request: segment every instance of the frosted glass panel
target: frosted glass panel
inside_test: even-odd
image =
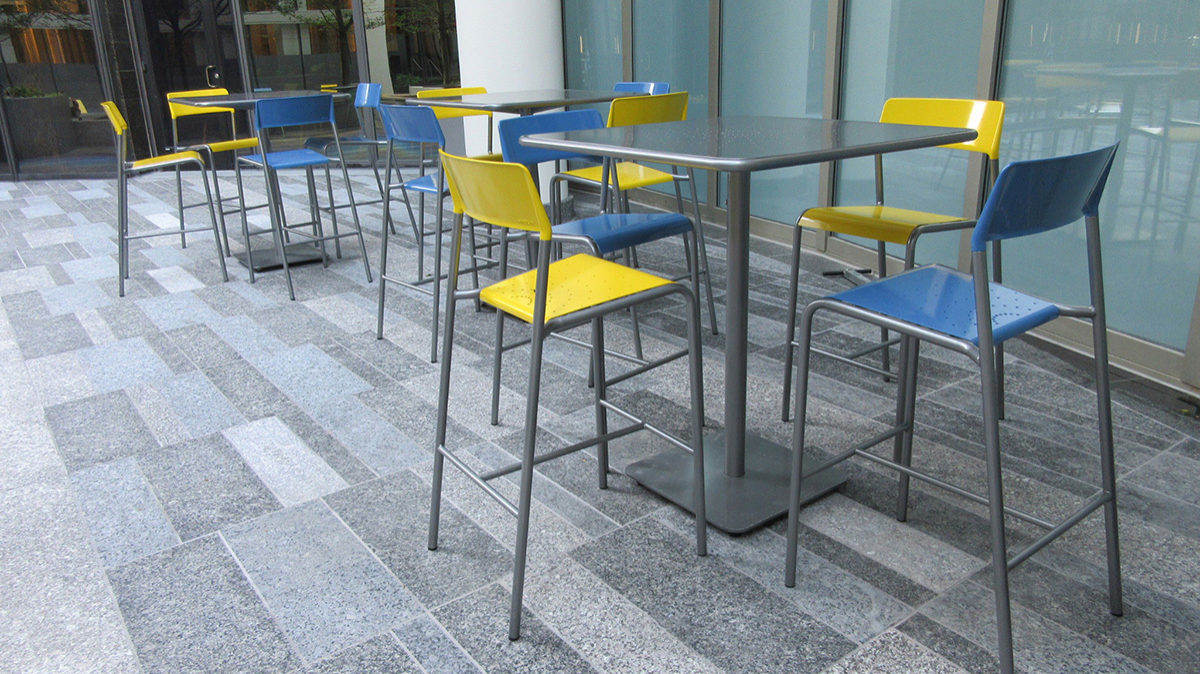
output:
[[[884,100],[894,97],[926,97],[971,98],[975,97],[984,3],[958,0],[849,0],[848,8],[843,105],[843,118],[855,120],[878,120]],[[884,156],[885,201],[890,205],[948,214],[962,214],[965,199],[967,163],[964,154],[936,148],[888,154]],[[837,185],[837,202],[842,205],[875,203],[874,159],[865,158],[842,162]],[[960,234],[952,232],[923,236],[917,248],[917,262],[956,265]],[[889,253],[902,256],[903,247],[889,244]],[[874,248],[874,241],[857,240]]]
[[[1200,141],[1200,15],[1195,0],[1054,2],[1014,0],[1009,4],[1001,74],[1001,94],[1008,106],[1001,162],[1066,154],[1123,141],[1102,202],[1101,221],[1109,326],[1177,350],[1184,348],[1200,271],[1200,215],[1195,192]],[[1031,292],[1068,301],[1083,301],[1087,297],[1081,224],[1028,242],[1014,241],[1005,248],[1005,280]]]
[[[708,116],[708,72],[709,0],[633,0],[633,72],[635,80],[669,82],[673,92],[689,91],[689,117]],[[702,201],[706,198],[707,175],[700,171],[696,175],[698,192]],[[675,190],[670,184],[651,189],[673,194]]]
[[[622,67],[621,32],[621,4],[603,0],[564,0],[563,5],[565,74],[567,87],[577,89],[608,90],[621,78]]]
[[[756,115],[817,118],[821,117],[824,77],[827,12],[827,0],[745,0],[737,4],[737,11],[722,12],[721,95],[721,115]],[[808,166],[753,173],[751,213],[756,216],[784,222],[794,222],[802,210],[817,203],[818,166]],[[727,178],[722,175],[722,195]]]

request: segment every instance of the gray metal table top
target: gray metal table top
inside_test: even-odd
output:
[[[521,91],[471,94],[460,96],[416,99],[412,98],[405,100],[410,104],[461,108],[493,112],[502,112],[526,115],[538,111],[580,104],[608,102],[620,97],[644,95],[640,93],[597,90],[559,89],[538,89]]]
[[[724,530],[740,534],[772,520],[786,511],[788,450],[746,433],[746,389],[748,334],[750,180],[751,172],[962,142],[976,138],[974,130],[833,120],[770,117],[738,116],[694,119],[678,122],[526,136],[520,141],[528,146],[625,159],[656,162],[728,172],[726,336],[724,432],[706,439],[706,458],[724,455],[724,471],[710,471],[706,481],[709,521]],[[674,455],[662,455],[631,465],[626,471],[645,486],[686,508],[689,502],[686,466],[679,466]],[[814,497],[837,486],[837,480],[814,486]]]
[[[329,94],[336,100],[343,100],[349,98],[349,94],[345,92],[331,92],[311,90],[294,90],[289,91],[245,92],[213,96],[185,97],[175,98],[174,102],[197,107],[226,107],[252,111],[257,100],[310,96]]]

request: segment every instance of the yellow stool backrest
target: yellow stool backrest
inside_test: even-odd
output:
[[[123,136],[125,132],[128,128],[128,124],[114,102],[110,101],[101,102],[101,106],[105,112],[117,136]]]
[[[528,168],[520,164],[455,156],[439,150],[454,204],[455,213],[464,214],[477,220],[494,225],[538,233],[541,240],[550,240],[551,226],[540,196]]]
[[[948,144],[941,147],[984,153],[992,160],[997,160],[1003,123],[1005,104],[1001,101],[961,99],[905,98],[892,98],[885,102],[880,118],[880,122],[903,124],[963,128],[969,128],[978,132],[975,140],[958,143]]]
[[[168,102],[170,115],[173,120],[188,116],[205,114],[220,113],[234,114],[234,109],[225,107],[200,107],[174,102],[174,99],[183,98],[194,98],[211,96],[228,95],[227,89],[221,88],[207,88],[205,89],[169,92],[166,96]]]
[[[615,127],[642,124],[681,121],[686,119],[688,100],[688,91],[683,91],[674,93],[646,96],[633,96],[614,99],[610,106],[607,127]]]
[[[477,94],[484,94],[488,92],[485,87],[460,87],[456,88],[430,89],[417,91],[417,99],[430,99],[454,97]],[[444,119],[470,116],[491,115],[488,111],[473,110],[431,105],[438,119]]]

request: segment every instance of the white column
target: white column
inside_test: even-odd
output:
[[[485,86],[490,93],[564,87],[561,0],[523,0],[519,2],[488,0],[455,0],[460,77],[463,86]],[[486,125],[468,117],[467,149],[470,154],[486,153]],[[541,183],[544,189],[549,180],[549,168],[545,167]],[[493,149],[499,153],[498,138]]]

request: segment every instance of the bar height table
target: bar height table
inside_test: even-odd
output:
[[[412,98],[404,99],[407,104],[470,109],[475,110],[516,114],[524,117],[539,111],[580,104],[609,102],[617,98],[645,95],[637,92],[620,92],[597,90],[559,89],[539,89],[522,91],[489,93],[447,97],[426,98],[422,99]]]
[[[250,117],[250,128],[254,128],[253,117],[256,101],[267,99],[327,94],[332,96],[335,101],[349,100],[350,94],[340,91],[282,90],[274,91],[248,92],[214,96],[176,98],[174,102],[196,107],[224,107],[247,112]],[[324,261],[324,255],[315,246],[311,249],[288,246],[284,248],[289,266]],[[282,264],[274,245],[269,248],[253,251],[254,272],[259,272],[281,268]],[[249,266],[248,261],[249,256],[245,253],[238,253],[233,256],[244,266]],[[277,203],[283,204],[276,185],[269,185],[268,189],[276,190]],[[261,148],[265,153],[269,148]]]
[[[968,141],[976,137],[974,130],[816,119],[739,116],[691,119],[680,122],[526,136],[520,141],[529,146],[630,160],[641,160],[728,173],[725,389],[725,430],[705,437],[707,511],[709,524],[729,533],[744,533],[769,522],[786,512],[790,450],[746,431],[746,374],[748,338],[750,179],[752,172]],[[688,510],[691,484],[690,457],[677,453],[664,453],[631,464],[625,471],[643,486]],[[845,478],[827,471],[806,483],[806,503],[836,488]]]

